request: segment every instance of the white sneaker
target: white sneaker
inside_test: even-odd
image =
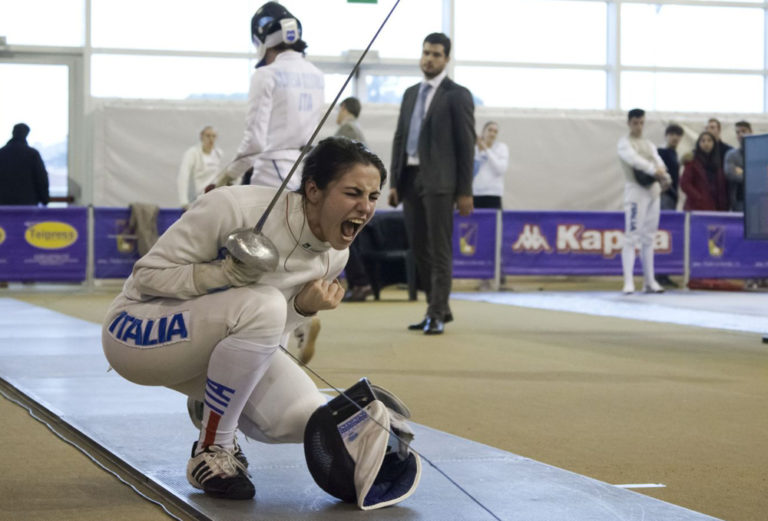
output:
[[[187,464],[187,480],[193,487],[203,490],[206,494],[216,497],[230,499],[252,499],[255,494],[255,489],[249,478],[245,466],[235,457],[234,450],[229,450],[217,445],[210,445],[195,455],[198,442],[194,442],[192,451],[192,455]]]
[[[650,284],[645,284],[643,287],[643,292],[646,293],[664,293],[665,289],[661,286],[655,281],[654,281]]]
[[[635,288],[634,283],[633,281],[629,282],[625,282],[622,291],[623,294],[627,295],[631,294],[635,292]]]
[[[313,357],[315,350],[315,345],[321,326],[320,319],[316,316],[295,330],[294,333],[298,341],[299,360],[303,364],[307,364]]]

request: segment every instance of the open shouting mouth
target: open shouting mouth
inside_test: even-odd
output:
[[[341,234],[344,239],[349,241],[353,240],[355,236],[365,223],[365,220],[361,218],[352,218],[342,222],[341,229]]]

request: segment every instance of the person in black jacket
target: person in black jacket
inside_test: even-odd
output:
[[[661,210],[676,210],[679,196],[679,185],[680,165],[677,148],[683,136],[683,129],[679,124],[672,123],[667,126],[665,133],[665,137],[667,146],[664,148],[658,148],[658,152],[664,163],[672,179],[672,184],[661,195]]]
[[[4,147],[0,148],[0,205],[46,205],[49,201],[49,185],[48,174],[41,157],[38,151],[28,145],[26,139],[30,131],[30,127],[22,122],[13,126],[12,137]]]

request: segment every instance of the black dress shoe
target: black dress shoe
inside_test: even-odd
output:
[[[429,318],[425,316],[425,317],[421,322],[408,325],[408,330],[413,330],[413,331],[417,330],[422,331],[426,328]],[[453,321],[452,313],[447,313],[442,321],[443,324],[448,323]]]
[[[426,327],[428,320],[426,316],[421,322],[417,323],[411,324],[408,326],[408,330],[422,330]]]
[[[424,328],[424,334],[429,335],[436,335],[444,333],[444,321],[434,318],[427,318],[426,321],[427,322]]]

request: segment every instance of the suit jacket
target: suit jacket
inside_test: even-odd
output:
[[[474,103],[469,90],[445,77],[436,90],[421,126],[418,146],[421,176],[424,194],[447,194],[472,196],[474,149],[476,138],[474,116]],[[401,192],[404,179],[402,173],[407,164],[407,156],[406,147],[411,119],[421,82],[408,88],[404,93],[393,143],[390,186]]]

